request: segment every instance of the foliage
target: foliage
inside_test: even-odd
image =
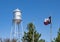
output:
[[[55,42],[60,42],[60,27],[58,33],[58,34],[54,41]]]
[[[27,28],[28,32],[24,32],[24,35],[22,41],[25,42],[33,42],[33,32],[34,34],[34,42],[41,42],[39,41],[44,42],[43,39],[41,40],[38,39],[41,37],[41,33],[40,35],[35,29],[35,27],[33,23],[29,23],[27,26]]]

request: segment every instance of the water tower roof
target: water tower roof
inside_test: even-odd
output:
[[[13,11],[15,12],[21,12],[18,8]]]

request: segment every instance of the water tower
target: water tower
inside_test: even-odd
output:
[[[18,8],[14,10],[13,13],[12,25],[10,37],[10,40],[14,39],[18,41],[16,42],[20,42],[20,29],[19,25],[20,25],[22,20],[21,15],[21,10],[19,10]]]

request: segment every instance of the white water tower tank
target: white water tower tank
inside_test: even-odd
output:
[[[18,8],[14,10],[13,13],[13,21],[18,24],[20,23],[22,19],[21,18],[21,10],[19,10]]]

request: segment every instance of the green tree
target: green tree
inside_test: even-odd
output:
[[[40,36],[41,38],[41,34],[39,34],[35,29],[35,25],[33,23],[29,23],[27,26],[27,28],[28,32],[24,32],[24,35],[22,41],[25,42],[33,42],[33,32],[34,34],[34,42],[46,42],[42,39],[43,40],[39,40]]]
[[[16,39],[13,39],[10,41],[10,39],[6,38],[8,39],[4,39],[4,42],[18,42],[17,41]]]
[[[40,38],[39,42],[45,42],[45,40],[41,39]]]
[[[60,27],[58,33],[58,34],[56,38],[55,37],[54,42],[60,42]]]
[[[10,39],[6,38],[8,39],[4,39],[4,42],[10,42]]]
[[[16,39],[12,39],[12,42],[17,42],[17,40]]]

